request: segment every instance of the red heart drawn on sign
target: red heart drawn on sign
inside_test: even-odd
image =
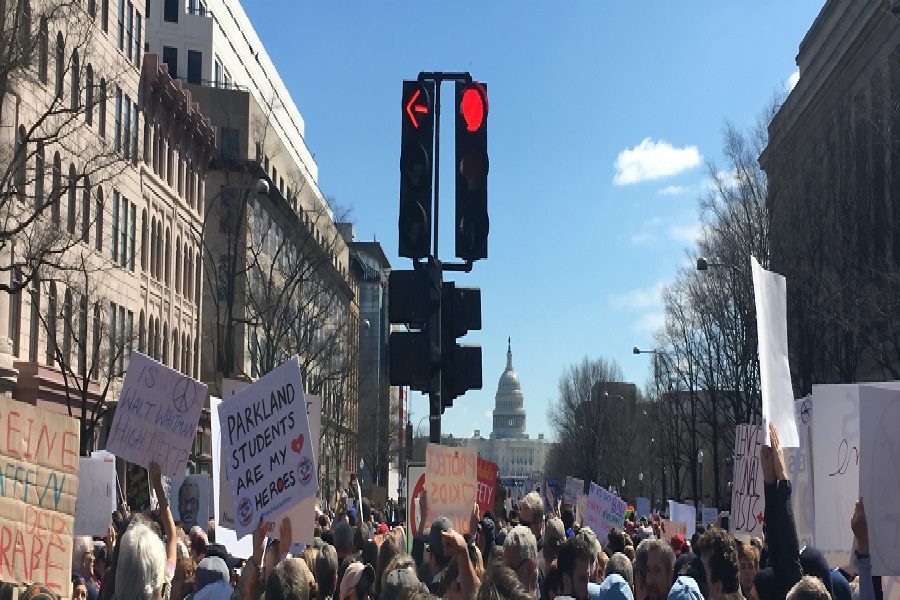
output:
[[[294,452],[299,454],[303,448],[304,440],[304,435],[301,433],[297,438],[291,441],[291,448]]]

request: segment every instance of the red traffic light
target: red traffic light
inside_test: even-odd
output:
[[[429,111],[429,100],[426,92],[423,96],[422,88],[416,88],[405,103],[405,111],[413,127],[418,128],[420,123],[415,114],[427,115]],[[419,102],[420,98],[425,102]]]
[[[488,105],[486,89],[480,83],[472,82],[463,92],[461,97],[459,109],[466,124],[466,128],[468,132],[477,132],[482,126],[486,117]]]

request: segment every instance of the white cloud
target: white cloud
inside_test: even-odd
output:
[[[662,305],[662,293],[665,286],[665,282],[660,282],[647,288],[640,288],[631,290],[622,294],[612,295],[609,297],[610,304],[613,308],[622,309],[626,308],[633,309],[645,309],[653,307],[658,307]]]
[[[785,82],[785,88],[788,93],[792,91],[798,82],[800,77],[800,72],[798,68],[791,74]]]
[[[703,231],[701,223],[692,223],[694,224],[674,225],[669,228],[668,232],[670,239],[690,245],[693,245],[701,238]]]
[[[658,193],[662,195],[679,195],[684,193],[690,189],[686,186],[676,185],[671,185],[661,189]]]
[[[655,141],[648,137],[643,140],[637,146],[623,150],[618,154],[615,164],[616,173],[614,179],[614,183],[621,186],[671,176],[698,166],[702,158],[696,146],[675,147],[663,140]]]
[[[714,178],[705,178],[700,184],[700,188],[705,192],[718,192],[720,183],[724,188],[738,188],[741,184],[741,179],[738,174],[737,170],[726,171],[724,170],[718,170]]]

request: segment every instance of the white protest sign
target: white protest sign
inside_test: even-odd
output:
[[[170,483],[169,498],[174,520],[180,523],[185,533],[189,533],[192,526],[199,526],[206,532],[209,518],[209,502],[211,479],[209,475],[193,474],[179,479],[173,478]]]
[[[669,500],[669,520],[674,523],[683,525],[686,538],[689,541],[696,531],[696,507],[693,505],[679,503],[673,500]]]
[[[760,458],[760,449],[763,444],[762,427],[758,424],[742,424],[736,426],[734,457],[734,477],[732,493],[732,505],[730,523],[730,531],[736,538],[744,540],[762,536],[765,504],[764,495],[764,483]]]
[[[761,388],[764,443],[769,443],[768,423],[772,422],[776,427],[781,445],[785,448],[798,447],[799,440],[793,405],[794,399],[789,367],[786,310],[786,281],[783,275],[762,269],[756,258],[751,256],[751,264],[757,320]]]
[[[701,510],[701,524],[704,528],[711,524],[714,524],[718,516],[718,509],[715,507],[703,507]]]
[[[453,529],[465,535],[470,533],[470,519],[477,497],[477,450],[473,447],[450,447],[437,444],[428,444],[426,452],[426,462],[425,483],[428,501],[429,519],[435,519],[440,516],[446,517],[451,521]]]
[[[145,467],[154,461],[159,464],[161,473],[170,477],[182,476],[193,447],[198,422],[206,397],[206,386],[138,352],[132,352],[106,445],[106,450],[127,461]]]
[[[900,461],[900,391],[865,385],[860,387],[860,435],[859,494],[864,500],[866,516],[869,524],[869,537],[873,576],[900,576],[900,495],[900,477],[896,476]]]
[[[635,518],[639,519],[643,517],[649,517],[651,514],[651,504],[650,499],[643,497],[637,497],[635,504]]]
[[[859,386],[851,384],[813,386],[812,396],[814,408],[812,434],[815,519],[815,537],[816,547],[823,551],[846,551],[851,548],[853,536],[849,524],[859,492],[859,454],[860,438],[859,411]]]
[[[622,499],[591,481],[585,508],[584,524],[592,529],[600,540],[605,540],[611,528],[623,529],[625,520],[626,504]]]
[[[80,457],[79,462],[79,473],[75,515],[74,534],[105,537],[108,532],[108,528],[112,521],[112,514],[116,509],[116,482],[115,460],[106,458]]]
[[[312,451],[313,441],[310,434],[303,391],[303,386],[298,357],[293,357],[259,380],[220,405],[218,410],[222,439],[222,450],[225,457],[227,478],[233,495],[236,510],[235,531],[240,536],[250,533],[261,520],[269,520],[283,513],[304,499],[315,496],[318,489],[317,471]]]
[[[800,444],[799,448],[790,448],[784,449],[784,453],[790,478],[792,483],[792,504],[798,538],[801,547],[814,545],[814,537],[815,525],[813,491],[812,468],[810,461],[810,435],[812,424],[813,403],[811,397],[795,401],[795,416],[797,421]]]
[[[564,495],[564,501],[568,504],[574,506],[577,502],[578,497],[584,493],[584,481],[578,478],[567,476],[566,479]]]
[[[225,475],[225,466],[221,442],[221,429],[218,414],[222,399],[210,396],[211,420],[212,459],[214,513],[216,517],[216,542],[224,545],[233,556],[247,559],[253,554],[252,535],[245,535],[239,539],[235,532],[235,521],[234,500]]]

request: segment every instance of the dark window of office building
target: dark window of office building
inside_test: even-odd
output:
[[[202,80],[202,52],[192,50],[188,50],[187,63],[187,77],[188,83],[195,84],[201,84]]]

